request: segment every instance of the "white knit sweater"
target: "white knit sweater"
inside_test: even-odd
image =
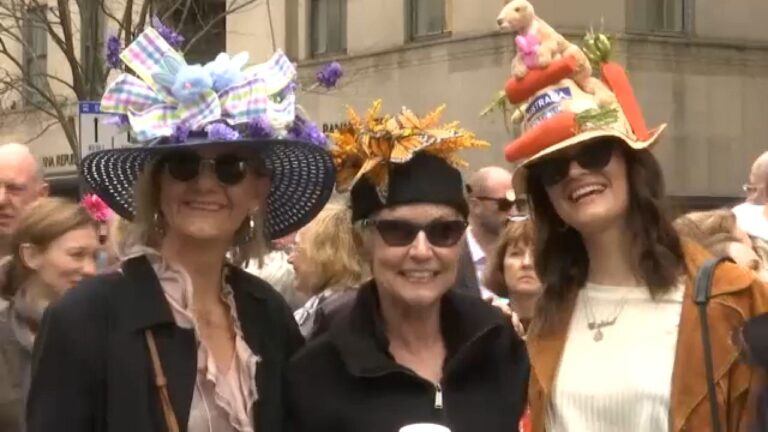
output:
[[[552,432],[578,431],[601,432],[659,432],[668,430],[671,384],[683,294],[682,285],[660,299],[652,300],[648,288],[603,286],[588,283],[578,296],[547,415],[547,431]],[[595,331],[588,328],[588,321],[610,320],[617,315],[616,324],[602,329],[603,337],[599,342],[594,339]]]

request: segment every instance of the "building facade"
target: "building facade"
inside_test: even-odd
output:
[[[550,0],[532,0],[538,15],[577,43],[590,26],[616,36],[615,59],[626,66],[649,124],[669,123],[669,129],[655,151],[662,163],[669,193],[691,207],[720,205],[742,198],[741,188],[753,159],[768,148],[768,124],[763,103],[768,95],[768,27],[762,24],[768,13],[768,1],[750,0],[725,4],[711,0],[583,0],[573,2]],[[494,145],[490,151],[470,151],[465,155],[472,165],[503,164],[502,149],[515,135],[507,131],[500,115],[479,118],[479,113],[505,85],[514,51],[513,36],[497,31],[495,20],[504,2],[494,0],[289,0],[272,13],[279,25],[278,45],[298,60],[302,73],[308,76],[329,59],[341,61],[346,73],[342,86],[330,95],[306,95],[302,102],[315,119],[329,126],[344,119],[345,104],[364,111],[373,99],[383,98],[386,111],[394,111],[404,104],[420,112],[446,102],[445,118],[458,120]],[[271,43],[255,34],[227,44],[233,51]]]
[[[226,17],[225,49],[229,52],[249,51],[252,63],[266,60],[275,47],[283,50],[299,64],[300,74],[308,80],[325,61],[338,60],[346,72],[339,88],[329,93],[311,92],[302,97],[302,105],[316,121],[330,128],[344,120],[346,105],[364,111],[374,99],[383,98],[385,111],[394,111],[405,105],[419,112],[446,103],[445,119],[456,120],[493,144],[490,151],[468,151],[465,156],[473,167],[491,164],[506,165],[501,150],[515,135],[506,129],[502,115],[479,116],[508,79],[514,46],[512,34],[498,32],[495,20],[504,2],[497,0],[266,0]],[[615,59],[626,66],[649,124],[669,123],[669,128],[655,151],[662,163],[669,193],[691,206],[712,206],[739,199],[752,159],[767,149],[768,124],[764,102],[768,97],[768,26],[764,26],[768,3],[762,0],[746,0],[725,4],[711,0],[582,0],[575,2],[552,0],[532,0],[538,15],[577,43],[590,26],[616,36]],[[75,176],[76,170],[65,142],[53,127],[30,143],[51,176]],[[3,122],[0,128],[1,141],[26,139],[40,133],[41,123],[37,120]]]

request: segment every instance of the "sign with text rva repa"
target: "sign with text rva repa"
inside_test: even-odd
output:
[[[114,114],[100,112],[100,102],[79,102],[79,128],[80,160],[89,154],[101,150],[125,147],[129,145],[129,135],[127,131],[121,131],[118,125],[110,124],[103,122]]]

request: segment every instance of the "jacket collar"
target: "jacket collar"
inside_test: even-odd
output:
[[[159,325],[175,323],[172,313],[164,294],[163,289],[153,267],[146,255],[140,255],[126,260],[122,266],[122,272],[129,288],[118,293],[118,301],[125,305],[121,310],[129,312],[117,318],[119,327],[131,331],[140,330]],[[263,300],[269,295],[260,284],[248,283],[247,278],[243,271],[232,266],[226,273],[230,284],[235,294],[236,301],[245,294],[249,297]]]
[[[682,406],[689,407],[701,396],[706,394],[706,385],[703,379],[703,372],[695,382],[699,383],[685,382],[686,387],[695,384],[698,391],[684,393],[674,391],[683,383],[680,369],[684,367],[683,360],[687,355],[680,355],[681,346],[680,338],[699,338],[698,317],[695,305],[692,300],[694,281],[700,267],[713,256],[697,244],[688,240],[683,240],[683,249],[687,275],[683,306],[681,314],[678,345],[673,382],[672,405],[674,409]],[[574,290],[571,296],[564,302],[561,318],[553,330],[547,334],[529,338],[527,343],[533,371],[533,377],[542,389],[545,400],[549,400],[565,345],[578,291]],[[724,263],[716,269],[713,280],[711,298],[748,290],[755,279],[754,274],[732,263]],[[693,398],[686,396],[695,393]]]
[[[350,310],[333,323],[329,332],[329,337],[338,350],[349,372],[357,376],[376,376],[403,369],[395,361],[389,352],[389,343],[385,330],[385,323],[380,312],[377,289],[374,281],[369,281],[361,287]],[[460,350],[491,329],[508,323],[502,315],[489,310],[489,306],[481,300],[449,290],[440,301],[441,329],[445,341],[447,353],[446,363]]]
[[[756,279],[756,275],[740,266],[729,262],[723,262],[715,271],[712,283],[711,297],[715,297],[726,294],[731,294],[740,291],[748,289]],[[695,281],[699,270],[707,261],[714,257],[701,246],[692,241],[683,239],[683,245],[686,265],[686,269],[689,281]],[[692,295],[692,290],[686,290],[686,295]]]
[[[145,254],[124,261],[122,268],[125,279],[125,289],[115,290],[117,308],[115,319],[119,328],[132,333],[151,328],[157,345],[160,361],[166,375],[169,394],[174,410],[181,424],[186,424],[193,395],[196,370],[196,343],[193,331],[175,326],[175,321],[159,280],[152,265]],[[254,353],[260,354],[265,361],[270,362],[276,350],[269,346],[275,328],[269,324],[270,316],[266,299],[271,295],[267,284],[237,268],[233,267],[227,271],[228,281],[233,290],[237,312],[240,317],[254,317],[254,319],[241,319],[240,323],[245,341]],[[265,376],[262,368],[258,368],[256,377],[258,389],[264,387]]]

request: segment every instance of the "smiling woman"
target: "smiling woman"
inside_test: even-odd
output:
[[[101,110],[128,117],[131,135],[143,141],[131,147],[90,153],[80,165],[87,184],[120,216],[136,223],[124,244],[121,267],[80,284],[49,309],[41,329],[27,413],[29,432],[53,432],[65,427],[78,431],[225,432],[282,431],[283,371],[290,357],[304,342],[287,304],[271,286],[241,269],[238,264],[259,256],[267,241],[297,231],[320,211],[332,193],[335,169],[324,147],[289,133],[289,129],[314,127],[307,119],[298,117],[291,86],[297,75],[293,64],[280,52],[266,63],[241,70],[239,61],[224,67],[237,79],[227,85],[206,87],[206,79],[177,83],[172,72],[189,66],[153,29],[146,30],[120,56],[137,75],[121,74],[109,87],[102,99]],[[194,73],[206,75],[206,69],[197,66]]]
[[[22,430],[23,409],[29,384],[32,349],[44,311],[48,304],[58,299],[82,279],[95,273],[96,267],[95,257],[99,247],[97,224],[85,208],[70,200],[59,198],[42,198],[25,209],[19,218],[19,224],[11,240],[12,254],[7,258],[0,259],[0,286],[3,298],[11,302],[7,308],[0,307],[0,362],[3,366],[0,375],[0,407],[13,403],[14,410],[0,409],[0,430]]]
[[[438,424],[456,432],[474,430],[497,432],[516,430],[525,402],[525,388],[529,370],[525,347],[508,318],[485,301],[451,290],[456,281],[459,257],[469,211],[454,151],[485,145],[471,133],[455,126],[438,129],[439,110],[422,119],[405,108],[398,117],[378,116],[378,101],[364,123],[351,113],[352,126],[333,135],[336,146],[331,150],[340,169],[338,189],[351,189],[351,219],[363,235],[363,254],[369,263],[373,279],[363,284],[347,313],[337,317],[329,331],[311,343],[294,357],[288,369],[288,430],[296,432],[354,431],[393,432],[424,423]],[[375,133],[380,154],[371,155],[364,143]]]
[[[532,429],[537,432],[579,431],[746,430],[751,414],[749,404],[759,387],[749,366],[736,360],[743,348],[722,335],[738,334],[746,319],[768,307],[765,289],[753,273],[730,263],[718,266],[711,288],[712,301],[707,312],[712,338],[703,332],[694,301],[694,281],[710,255],[697,244],[681,239],[666,215],[664,183],[661,167],[651,151],[666,125],[648,130],[623,69],[615,64],[603,65],[603,77],[616,95],[616,102],[607,105],[593,94],[580,90],[570,78],[541,87],[531,97],[521,137],[509,144],[507,155],[515,155],[518,166],[512,177],[517,193],[528,193],[535,230],[534,261],[543,289],[526,339],[534,371],[529,387]],[[567,97],[551,99],[543,106],[532,104],[543,96],[567,88]],[[569,120],[561,135],[545,132],[566,116]],[[704,372],[706,362],[711,362],[718,375],[710,379]],[[728,413],[725,423],[716,426],[714,413]],[[702,337],[707,337],[714,356],[702,349]],[[707,392],[707,388],[732,389],[724,393]]]

